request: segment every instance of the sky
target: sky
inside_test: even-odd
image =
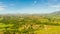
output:
[[[32,14],[38,14],[51,13],[56,11],[60,11],[60,0],[0,0],[0,14],[19,14],[17,13],[21,14],[19,13],[25,14],[23,13]]]

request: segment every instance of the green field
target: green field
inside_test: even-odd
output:
[[[41,30],[37,30],[36,33],[39,34],[60,34],[60,26],[55,26],[47,25],[47,27],[45,29]]]
[[[43,16],[39,15],[41,16],[37,15],[39,16],[35,15],[22,15],[24,16],[20,15],[19,16],[13,15],[1,15],[0,18],[0,33],[3,34],[60,34],[60,18],[56,16],[50,16],[52,15],[48,16],[47,14],[47,16],[41,15]]]

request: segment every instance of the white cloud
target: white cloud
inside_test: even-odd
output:
[[[3,2],[0,2],[0,11],[1,11],[5,10],[6,6],[4,6]]]
[[[0,6],[0,11],[4,10],[6,8],[4,6]]]
[[[53,5],[49,7],[56,8],[60,8],[60,5]]]
[[[49,12],[60,11],[60,5],[48,5],[48,8],[47,9]]]
[[[60,6],[59,5],[55,5],[53,6],[49,6],[55,8],[60,8]]]
[[[44,4],[46,5],[46,6],[50,8],[60,8],[60,4],[58,3],[55,4],[55,3],[48,2]],[[53,1],[57,1],[59,0],[55,0]]]

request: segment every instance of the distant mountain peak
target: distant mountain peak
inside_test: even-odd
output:
[[[60,15],[60,11],[56,11],[50,14]]]

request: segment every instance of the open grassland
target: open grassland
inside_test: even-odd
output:
[[[44,28],[46,29],[41,30],[37,30],[36,29],[35,34],[60,34],[60,26],[53,26],[49,25],[51,26],[48,25]]]

